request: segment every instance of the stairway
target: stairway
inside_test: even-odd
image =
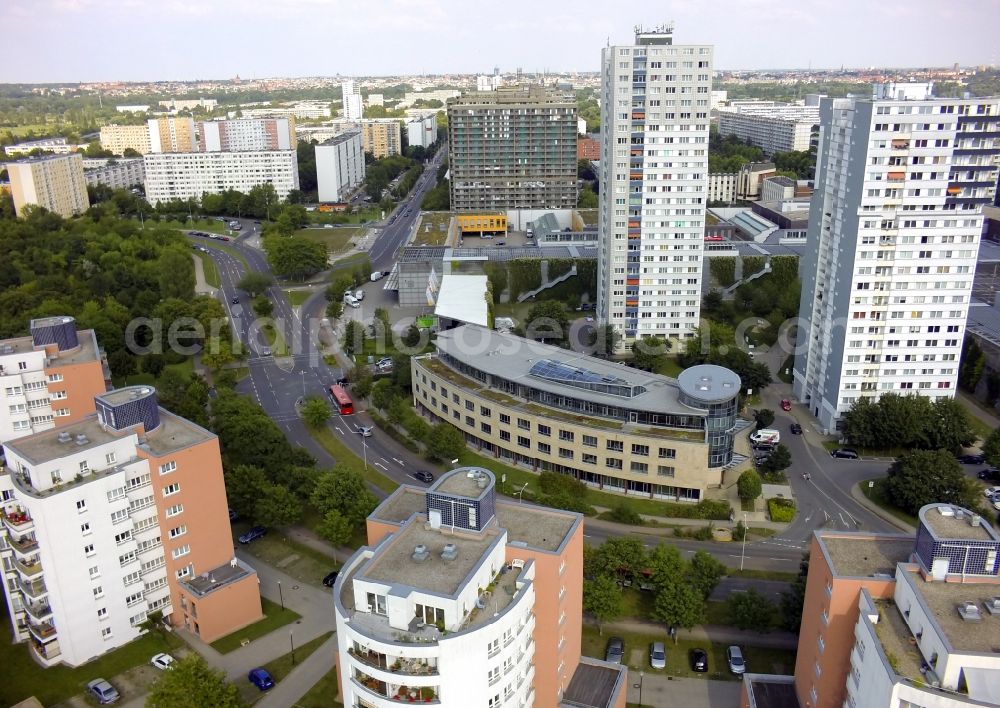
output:
[[[543,260],[540,265],[542,285],[534,290],[521,294],[517,297],[518,302],[523,302],[543,291],[563,282],[568,279],[577,275],[577,268],[575,264],[571,267],[571,269],[562,275],[552,280],[548,280],[548,260]]]

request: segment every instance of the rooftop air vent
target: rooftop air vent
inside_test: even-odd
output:
[[[447,561],[454,561],[457,557],[457,545],[449,543],[445,545],[441,553],[441,559]]]
[[[411,557],[415,562],[422,562],[426,560],[429,556],[429,554],[426,545],[422,544],[415,545],[414,551]]]
[[[488,479],[484,474],[478,478],[477,485],[479,489],[485,489],[488,485]]]
[[[59,433],[57,437],[59,443],[66,443],[72,441],[72,435],[68,432],[63,431]]]
[[[78,434],[76,437],[76,443],[79,447],[85,445],[89,443],[87,436],[83,434]]]
[[[975,513],[970,516],[970,525],[973,527],[978,527],[981,521],[981,517]]]
[[[996,616],[1000,615],[1000,596],[995,596],[991,598],[984,601],[984,605],[990,614]]]
[[[941,516],[947,517],[951,517],[955,516],[955,510],[950,506],[942,506],[938,507],[938,511]]]
[[[965,622],[978,622],[981,618],[981,614],[978,606],[973,602],[967,601],[958,605],[957,608],[959,614]]]

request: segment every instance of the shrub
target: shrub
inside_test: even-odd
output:
[[[729,287],[735,283],[736,262],[735,257],[714,257],[709,259],[710,272],[722,287]]]
[[[776,498],[772,498],[767,500],[769,515],[772,521],[779,522],[790,522],[794,519],[795,513],[795,503],[792,499]]]
[[[714,520],[728,520],[732,509],[727,502],[719,500],[709,500],[705,499],[695,504],[668,502],[663,502],[663,515],[667,517],[680,518]]]
[[[635,525],[642,525],[643,521],[639,513],[624,503],[620,503],[613,508],[608,517],[613,521],[626,524]]]
[[[766,258],[763,256],[745,256],[743,259],[743,277],[745,278],[764,269],[766,262]]]

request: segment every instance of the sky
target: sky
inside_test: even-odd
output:
[[[5,61],[0,64],[0,83],[176,80],[348,75],[355,76],[492,72],[494,65],[505,71],[597,71],[603,45],[632,43],[634,26],[674,22],[676,44],[714,44],[717,69],[900,67],[1000,64],[997,31],[1000,26],[1000,0],[638,0],[630,4],[609,0],[309,0],[0,0],[0,26],[4,26]]]

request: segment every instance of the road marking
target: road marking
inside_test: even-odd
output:
[[[344,431],[338,426],[334,426],[337,431],[342,435],[345,435]]]
[[[392,458],[395,462],[401,466],[404,466],[405,468],[405,464],[404,461],[397,458]]]
[[[845,527],[849,528],[849,524],[845,521],[842,514],[840,513],[838,513],[839,518],[840,516],[841,524],[842,522],[845,526]]]
[[[379,467],[384,471],[388,471],[386,466],[378,462],[373,462],[374,466]]]

